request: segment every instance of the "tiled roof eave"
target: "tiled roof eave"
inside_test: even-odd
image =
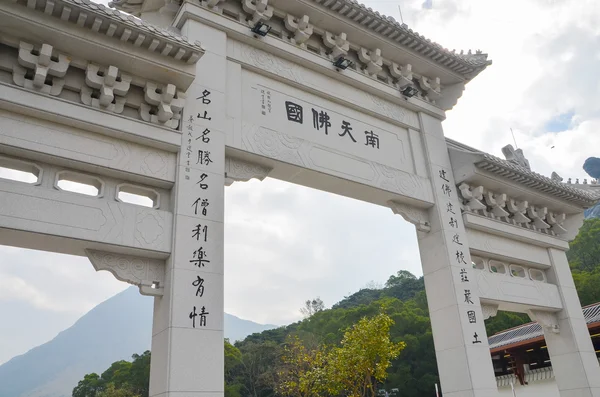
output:
[[[480,161],[475,162],[476,167],[514,181],[520,184],[547,194],[586,208],[594,205],[600,198],[590,192],[585,191],[567,186],[564,183],[558,182],[505,160],[502,160],[488,154],[483,154]]]
[[[116,40],[129,41],[137,47],[146,49],[185,63],[195,63],[205,51],[198,40],[193,42],[178,34],[155,26],[133,16],[88,0],[55,0],[51,2],[47,0],[38,0],[33,2],[21,0],[14,0],[14,2],[66,21],[79,24],[79,20],[74,22],[74,15],[85,15],[84,22],[81,26],[92,30],[96,33],[112,37]],[[109,20],[109,24],[101,23],[101,25],[85,23],[90,18]],[[124,31],[119,37],[114,33],[117,28]]]
[[[349,14],[355,15],[359,13],[364,14],[363,18],[358,20],[354,17],[352,20],[396,42],[400,40],[405,41],[410,38],[409,43],[418,42],[417,46],[421,46],[419,53],[433,62],[447,69],[451,70],[467,79],[472,79],[479,73],[492,63],[485,54],[464,55],[455,53],[428,39],[409,28],[404,24],[398,23],[394,18],[383,15],[359,3],[355,0],[338,0],[334,1],[322,0],[311,0],[311,1],[334,11],[346,17]],[[435,58],[440,58],[438,54],[443,54],[444,61],[440,62]],[[383,23],[385,29],[380,28]]]

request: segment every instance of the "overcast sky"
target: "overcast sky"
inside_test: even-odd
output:
[[[444,127],[447,136],[499,156],[501,147],[512,142],[510,127],[535,171],[548,175],[554,170],[564,177],[586,177],[581,167],[586,157],[600,154],[600,8],[594,0],[517,0],[509,1],[473,0],[364,1],[375,10],[399,19],[398,4],[402,5],[403,20],[413,29],[450,49],[480,49],[490,54],[494,64],[470,83],[455,109],[449,112]],[[420,263],[414,228],[388,209],[268,179],[263,182],[237,183],[226,189],[225,309],[229,313],[261,323],[285,324],[300,318],[299,308],[305,299],[320,296],[329,306],[372,281],[383,284],[391,273],[403,268],[421,276]],[[0,363],[52,338],[97,304],[128,287],[105,272],[96,273],[87,259],[0,246]]]

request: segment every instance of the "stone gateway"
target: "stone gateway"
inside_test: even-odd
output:
[[[97,270],[108,270],[118,279],[138,286],[142,294],[154,296],[150,395],[164,397],[223,396],[224,187],[230,184],[267,176],[385,206],[415,225],[420,249],[443,397],[492,397],[498,394],[483,320],[503,310],[526,313],[543,327],[561,397],[600,397],[600,372],[565,254],[583,221],[583,212],[599,199],[594,193],[532,172],[523,151],[505,147],[506,161],[445,138],[441,125],[447,111],[456,104],[467,83],[491,63],[483,52],[454,53],[430,41],[397,22],[350,0],[115,0],[110,8],[85,0],[5,0],[0,3],[0,166],[32,174],[31,183],[0,179],[0,244],[86,256]],[[63,180],[88,185],[96,194],[83,195],[64,188]],[[125,200],[123,192],[146,198],[147,207]]]

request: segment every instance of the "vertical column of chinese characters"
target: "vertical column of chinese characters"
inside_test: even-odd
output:
[[[450,229],[448,244],[452,263],[452,272],[456,274],[454,278],[458,283],[457,290],[463,296],[459,309],[462,322],[468,325],[469,344],[474,345],[481,344],[485,333],[484,325],[481,316],[480,303],[477,294],[477,286],[472,282],[471,275],[472,264],[469,251],[465,248],[466,234],[462,220],[460,205],[454,183],[451,179],[450,172],[440,167],[436,167],[437,174],[435,176],[438,181],[439,190],[441,199],[442,222]]]
[[[185,329],[223,332],[223,284],[224,156],[225,137],[222,129],[224,117],[224,95],[199,84],[194,84],[188,91],[188,98],[184,112],[184,119],[177,186],[175,218],[176,230],[174,242],[174,259],[172,263],[172,286],[178,289],[172,293],[172,315],[174,326]]]

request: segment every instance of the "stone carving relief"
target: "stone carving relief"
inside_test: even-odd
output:
[[[154,296],[162,296],[164,292],[165,274],[166,265],[164,260],[151,259],[87,249],[86,253],[96,271],[105,270],[113,274],[116,279],[139,287],[141,295]]]
[[[41,48],[35,48],[34,45],[24,42],[20,42],[18,56],[18,65],[13,65],[13,80],[16,85],[29,89],[39,91],[54,96],[58,96],[62,91],[65,82],[63,78],[68,70],[70,63],[70,58],[63,54],[58,53],[53,55],[53,47],[48,44],[42,44]]]
[[[431,228],[427,211],[422,209],[411,206],[393,201],[388,201],[388,204],[395,215],[400,215],[407,221],[415,225],[418,231],[425,232],[429,232]]]
[[[276,57],[269,53],[243,43],[238,43],[239,47],[241,50],[242,59],[254,66],[266,72],[268,72],[300,84],[310,85],[298,65],[278,57]]]
[[[154,82],[147,82],[144,88],[145,98],[146,103],[142,103],[140,107],[140,115],[143,120],[155,124],[163,125],[174,129],[178,128],[183,108],[185,104],[185,93],[178,91],[173,84],[161,85]]]
[[[225,162],[225,185],[229,186],[235,182],[245,182],[254,178],[261,181],[265,179],[272,169],[261,165],[230,157],[226,157]]]
[[[374,77],[382,71],[383,59],[381,55],[381,50],[378,48],[373,51],[370,51],[362,47],[358,52],[358,56],[361,62],[365,64],[364,70],[369,76]]]
[[[243,130],[247,132],[243,136],[243,140],[242,144],[245,149],[258,154],[261,154],[267,157],[283,161],[292,164],[300,166],[306,166],[303,161],[298,150],[302,144],[303,140],[273,131],[248,123],[244,123]]]
[[[342,33],[336,36],[331,33],[326,31],[323,37],[324,45],[331,49],[330,56],[332,59],[336,60],[341,57],[347,56],[348,52],[350,48],[350,43],[348,42],[346,33]]]
[[[85,81],[87,83],[81,87],[81,101],[85,104],[97,108],[110,111],[118,114],[122,113],[125,102],[125,96],[129,90],[132,77],[125,74],[120,74],[118,69],[114,66],[109,66],[105,68],[92,64],[88,64]]]
[[[242,125],[242,149],[291,164],[306,168],[334,174],[344,178],[348,178],[347,174],[338,173],[330,168],[324,169],[315,164],[311,157],[310,152],[316,148],[321,148],[325,150],[332,150],[308,141],[283,134],[244,121]],[[371,161],[360,159],[360,162],[365,163],[373,172],[368,178],[359,180],[363,182],[367,182],[372,186],[403,195],[420,199],[429,202],[433,202],[433,192],[427,179]],[[355,158],[345,154],[350,160]]]
[[[302,48],[306,48],[305,42],[310,38],[313,33],[313,25],[309,23],[309,16],[305,15],[301,18],[297,18],[290,14],[287,14],[284,20],[285,26],[288,30],[294,34],[291,39],[293,43],[302,47]]]
[[[502,148],[502,151],[507,161],[513,162],[513,163],[525,168],[528,170],[531,170],[530,165],[528,161],[525,157],[523,153],[522,149],[514,149],[512,145],[509,144]]]
[[[245,12],[251,15],[251,19],[247,21],[252,28],[259,22],[269,20],[273,15],[273,7],[268,5],[268,0],[243,0],[242,5]]]
[[[550,331],[557,334],[560,333],[560,329],[557,317],[555,313],[546,311],[535,310],[531,309],[526,311],[529,316],[532,320],[537,322],[545,330]]]
[[[482,304],[481,306],[483,317],[484,320],[488,319],[497,315],[498,310],[499,306],[498,305],[486,304]]]
[[[405,109],[391,102],[365,92],[365,94],[368,100],[373,106],[368,107],[383,115],[393,120],[418,128],[419,122],[416,113]]]

